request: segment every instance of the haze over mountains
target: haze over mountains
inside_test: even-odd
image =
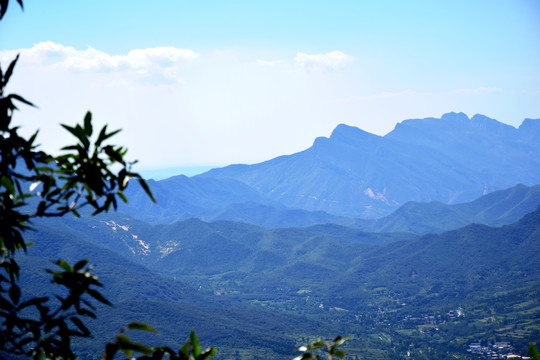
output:
[[[234,218],[234,213],[247,213],[256,208],[275,217],[277,213],[292,209],[312,212],[309,216],[324,219],[327,215],[357,218],[377,218],[387,215],[409,201],[424,202],[438,201],[447,204],[453,204],[471,201],[492,191],[505,189],[518,184],[533,185],[540,183],[540,144],[537,140],[540,133],[540,120],[526,119],[518,129],[481,115],[476,115],[469,119],[464,113],[447,113],[439,119],[433,118],[406,120],[398,124],[393,131],[384,136],[377,136],[346,125],[339,125],[329,138],[320,137],[315,140],[313,146],[301,152],[252,165],[232,165],[189,178],[182,176],[150,182],[159,204],[151,204],[141,192],[133,191],[130,195],[130,206],[121,210],[133,216],[152,222],[164,223],[195,217],[211,220],[218,219],[238,220],[259,223],[246,218]]]
[[[444,358],[474,359],[466,350],[470,341],[510,341],[517,347],[525,348],[529,341],[540,340],[540,263],[537,254],[540,249],[540,120],[525,120],[518,130],[478,114],[470,119],[463,114],[449,113],[438,119],[406,120],[383,138],[352,127],[340,124],[329,138],[318,138],[308,150],[253,165],[232,165],[190,178],[183,176],[149,182],[158,204],[151,204],[139,189],[130,186],[129,203],[117,212],[95,216],[69,217],[36,220],[27,239],[36,243],[20,263],[50,268],[47,258],[58,256],[74,261],[86,256],[98,265],[96,270],[106,287],[105,294],[120,308],[99,308],[101,317],[92,324],[100,344],[110,339],[121,325],[136,319],[154,324],[160,331],[156,341],[173,346],[193,327],[204,341],[220,348],[221,359],[292,358],[292,348],[320,336],[351,335],[352,352],[369,359]],[[28,293],[41,295],[46,275],[29,270],[23,275]],[[94,341],[83,341],[77,344],[89,358],[100,358]],[[458,309],[468,315],[458,319],[447,314]]]

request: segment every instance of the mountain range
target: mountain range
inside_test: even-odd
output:
[[[151,204],[140,190],[133,189],[129,194],[131,205],[121,210],[134,217],[157,223],[168,223],[193,217],[211,220],[216,219],[237,220],[232,213],[236,210],[248,212],[255,204],[264,206],[270,215],[289,210],[311,212],[310,216],[316,219],[327,215],[354,218],[379,218],[389,214],[405,203],[413,201],[422,203],[436,201],[446,204],[467,202],[496,190],[501,190],[520,184],[531,186],[540,183],[540,140],[540,120],[526,119],[518,129],[482,115],[476,115],[469,119],[464,113],[447,113],[439,119],[433,118],[406,120],[396,125],[395,129],[384,136],[377,136],[347,125],[338,125],[329,138],[320,137],[315,140],[313,146],[301,152],[275,158],[255,165],[235,165],[214,169],[200,175],[189,178],[182,175],[159,181],[149,181],[159,202]]]
[[[540,340],[540,261],[537,255],[540,249],[540,120],[527,120],[517,129],[480,115],[470,118],[458,112],[437,118],[406,120],[385,136],[377,136],[349,126],[339,125],[329,138],[318,138],[308,150],[252,165],[233,165],[192,177],[180,176],[148,182],[158,202],[153,205],[142,191],[132,186],[128,192],[129,204],[115,212],[91,216],[88,209],[81,211],[82,218],[69,217],[36,219],[24,239],[34,243],[20,259],[23,296],[42,296],[52,291],[43,268],[53,268],[50,260],[59,257],[72,261],[88,257],[105,286],[104,294],[118,307],[98,307],[99,318],[89,324],[96,338],[75,343],[84,358],[100,358],[101,345],[112,338],[120,327],[135,319],[153,324],[161,333],[144,339],[173,346],[183,343],[190,329],[194,327],[203,343],[219,347],[218,359],[286,359],[294,356],[292,349],[322,336],[351,335],[347,343],[353,354],[370,359],[475,359],[465,350],[471,341],[509,341],[523,353],[530,341]]]

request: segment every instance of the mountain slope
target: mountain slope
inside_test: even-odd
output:
[[[376,217],[387,214],[408,201],[453,203],[469,201],[485,193],[522,183],[528,185],[540,184],[540,162],[538,141],[531,129],[537,128],[539,121],[529,119],[522,128],[516,129],[479,114],[468,120],[467,115],[450,113],[439,119],[430,119],[407,120],[397,125],[395,130],[383,137],[376,136],[346,125],[339,125],[329,138],[317,138],[311,148],[296,154],[280,157],[256,165],[235,165],[210,171],[193,179],[233,179],[243,182],[273,200],[289,207],[311,210],[321,210],[335,215],[359,217]]]
[[[75,339],[74,348],[82,359],[100,359],[106,342],[112,341],[118,331],[132,321],[144,321],[159,330],[158,335],[137,332],[130,334],[135,339],[151,345],[166,345],[176,349],[183,343],[191,330],[195,328],[204,345],[213,345],[222,351],[218,358],[232,358],[235,349],[240,349],[249,354],[256,354],[268,358],[289,358],[297,337],[301,334],[330,334],[336,331],[332,327],[300,316],[284,315],[232,302],[225,298],[204,294],[179,280],[167,279],[128,259],[115,252],[80,239],[67,228],[46,227],[36,224],[36,231],[28,232],[27,239],[35,243],[28,248],[28,254],[19,256],[17,261],[21,267],[20,285],[24,291],[23,296],[50,296],[55,293],[61,293],[60,287],[50,284],[50,276],[44,269],[54,269],[55,265],[50,261],[62,258],[73,262],[86,257],[96,266],[93,271],[104,285],[100,291],[115,307],[97,306],[98,320],[89,319],[87,324],[93,335],[91,339]],[[99,237],[99,232],[89,232],[88,239]]]
[[[152,203],[146,194],[137,186],[128,188],[127,195],[130,205],[120,204],[119,210],[127,214],[149,222],[162,223],[168,223],[200,216],[205,213],[216,211],[231,204],[248,201],[263,204],[270,204],[279,206],[248,185],[233,179],[216,179],[190,178],[182,175],[159,181],[149,180],[148,183],[156,199],[156,203]]]
[[[381,137],[347,125],[338,125],[329,138],[318,137],[311,147],[298,153],[279,157],[254,165],[232,165],[192,177],[178,176],[149,183],[159,202],[153,205],[141,190],[131,187],[128,192],[130,206],[121,206],[120,210],[133,217],[156,223],[169,223],[194,217],[212,220],[239,220],[270,227],[276,226],[276,220],[265,221],[264,206],[270,216],[277,219],[288,210],[318,212],[309,214],[289,213],[294,217],[299,217],[298,223],[283,225],[311,225],[317,219],[337,217],[340,223],[351,225],[344,218],[379,218],[388,214],[410,201],[452,204],[467,202],[494,191],[511,187],[521,183],[530,186],[540,183],[540,120],[526,119],[518,129],[481,115],[475,115],[470,119],[463,113],[448,113],[437,119],[433,118],[406,120],[396,125],[393,131]],[[249,207],[261,213],[254,221],[249,221]]]
[[[206,213],[199,218],[208,222],[223,220],[248,223],[268,228],[287,227],[299,227],[330,223],[353,227],[364,231],[375,232],[411,232],[421,234],[431,232],[437,233],[454,229],[473,223],[478,223],[493,226],[509,224],[518,220],[526,214],[535,210],[540,204],[540,184],[530,187],[520,184],[511,188],[492,192],[470,202],[450,205],[439,202],[420,203],[416,202],[407,202],[389,215],[378,219],[360,219],[336,216],[320,211],[309,211],[297,209],[280,208],[256,203],[249,203],[233,204],[219,211]]]
[[[447,205],[439,202],[423,203],[410,202],[405,204],[388,216],[368,222],[367,221],[358,227],[366,231],[387,232],[404,231],[418,233],[425,233],[432,232],[437,233],[454,229],[473,223],[483,224],[493,226],[498,226],[512,223],[518,220],[528,213],[534,211],[540,204],[540,185],[528,187],[520,184],[511,188],[490,193],[470,202],[451,205]]]
[[[411,342],[442,349],[459,334],[460,341],[453,351],[469,341],[482,338],[510,339],[521,343],[534,336],[534,320],[540,316],[540,260],[536,255],[540,250],[540,208],[515,223],[497,228],[475,224],[444,233],[419,236],[408,234],[372,234],[341,226],[329,224],[299,229],[264,229],[252,225],[228,222],[207,223],[194,219],[167,225],[149,226],[118,214],[108,214],[77,220],[73,223],[50,218],[49,227],[30,233],[36,243],[20,261],[26,271],[23,275],[38,296],[47,280],[34,269],[52,266],[44,256],[78,258],[88,255],[97,265],[96,270],[107,287],[106,297],[121,305],[118,309],[99,309],[105,322],[94,323],[99,342],[110,339],[119,326],[127,321],[138,319],[157,324],[164,336],[155,341],[172,343],[194,326],[203,340],[226,349],[249,348],[254,351],[263,351],[267,358],[288,358],[281,346],[293,347],[294,338],[332,333],[347,333],[359,338],[366,336],[387,337],[401,347],[394,358],[400,358]],[[467,314],[466,320],[440,322],[437,337],[427,338],[421,332],[412,332],[410,323],[403,320],[441,313],[461,307]],[[511,321],[516,335],[499,335],[506,322]],[[148,267],[177,280],[165,279],[153,273]],[[83,341],[82,348],[91,351],[93,344]],[[128,258],[147,265],[147,268],[131,263]],[[106,246],[124,255],[120,256],[104,248]],[[424,322],[415,320],[424,331]],[[297,316],[305,313],[311,320]],[[99,245],[88,245],[89,240]]]
[[[394,296],[407,303],[426,306],[427,304],[444,303],[453,298],[458,298],[460,303],[479,301],[490,303],[489,299],[499,293],[540,284],[540,258],[530,255],[540,253],[540,207],[515,223],[496,228],[475,224],[440,234],[429,234],[416,239],[382,247],[373,252],[352,270],[349,275],[335,290],[342,295],[343,302],[350,306],[358,302],[357,294],[354,290],[355,286],[374,283],[391,291]]]

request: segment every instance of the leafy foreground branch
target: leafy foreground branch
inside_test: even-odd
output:
[[[35,105],[18,94],[5,94],[5,90],[19,58],[18,54],[5,71],[0,67],[0,221],[2,225],[0,229],[0,355],[31,357],[35,359],[75,359],[76,355],[72,349],[72,338],[86,338],[92,335],[83,321],[87,318],[96,318],[95,302],[111,305],[98,289],[102,286],[87,260],[82,260],[73,265],[62,259],[56,260],[57,270],[48,270],[52,277],[51,282],[59,286],[59,294],[41,297],[29,297],[19,286],[20,268],[14,256],[20,252],[26,253],[28,244],[24,240],[24,232],[31,228],[31,219],[61,217],[70,214],[80,217],[79,210],[85,206],[93,209],[93,215],[116,209],[119,201],[128,203],[124,192],[131,180],[136,179],[150,198],[155,201],[146,181],[131,169],[134,162],[128,162],[125,158],[128,149],[107,143],[119,130],[109,132],[106,125],[96,133],[92,124],[92,114],[88,111],[82,123],[71,126],[63,124],[62,127],[75,137],[75,143],[62,148],[62,154],[55,156],[38,150],[36,145],[37,131],[27,139],[19,134],[19,129],[11,123],[18,104]],[[133,322],[119,332],[113,341],[106,345],[102,359],[109,360],[121,353],[129,359],[140,353],[139,359],[206,360],[216,354],[217,350],[213,348],[202,350],[195,332],[191,332],[189,339],[177,352],[166,346],[151,347],[133,341],[125,334],[129,330],[156,331],[145,323]],[[298,359],[320,359],[319,355],[309,352],[326,346],[328,358],[346,356],[338,347],[347,339],[338,337],[332,342],[326,343],[319,341],[299,349],[304,352]],[[0,21],[5,14],[10,1],[0,0]],[[23,0],[16,0],[22,9]]]
[[[131,179],[137,179],[150,198],[154,199],[145,181],[138,174],[131,171],[132,163],[125,161],[126,149],[105,143],[119,131],[108,132],[105,125],[94,140],[91,112],[86,113],[83,123],[73,126],[61,125],[76,138],[76,143],[63,148],[63,154],[56,156],[37,150],[35,143],[37,132],[28,139],[19,136],[17,127],[11,125],[16,101],[32,106],[31,102],[16,94],[4,95],[4,91],[19,57],[11,62],[5,74],[0,68],[0,110],[0,220],[2,224],[0,235],[0,350],[8,354],[27,356],[37,359],[73,359],[77,356],[72,350],[72,339],[76,337],[90,337],[91,333],[84,322],[85,318],[96,318],[94,302],[111,305],[98,289],[102,286],[87,260],[82,260],[73,265],[62,259],[56,260],[57,270],[47,270],[52,276],[51,282],[66,290],[49,297],[32,297],[24,300],[19,283],[19,266],[14,256],[21,251],[26,252],[28,244],[24,241],[23,232],[31,228],[31,219],[43,217],[60,217],[71,213],[79,217],[79,209],[89,205],[96,214],[117,208],[118,200],[127,202],[124,192]],[[202,350],[195,332],[191,332],[189,340],[177,351],[165,346],[152,347],[132,341],[125,333],[130,330],[156,331],[144,323],[133,322],[118,333],[113,341],[105,345],[103,360],[113,359],[119,352],[132,359],[135,354],[141,354],[140,359],[205,360],[216,354],[217,350],[213,348]],[[331,344],[318,341],[298,350],[305,352],[298,359],[320,359],[320,355],[310,352],[326,346],[328,358],[345,356],[343,352],[337,349],[346,339],[338,337]],[[119,168],[116,173],[112,169]]]
[[[125,334],[126,329],[121,329],[113,342],[107,344],[102,360],[112,360],[119,350],[128,358],[132,358],[134,351],[144,355],[136,359],[142,360],[159,360],[164,358],[174,360],[203,360],[208,359],[217,353],[217,349],[211,348],[202,351],[197,337],[194,331],[191,331],[189,340],[176,352],[171,348],[164,346],[158,346],[150,348],[145,345],[131,341]],[[143,323],[134,322],[129,324],[127,330],[142,330],[152,332],[156,332],[153,328]]]
[[[72,266],[65,260],[56,260],[57,270],[47,270],[52,276],[51,282],[65,288],[64,296],[36,297],[23,300],[19,280],[19,266],[14,255],[21,250],[26,252],[28,244],[24,241],[23,232],[30,228],[32,218],[47,217],[60,217],[70,213],[79,216],[79,208],[91,206],[96,214],[117,208],[118,200],[128,202],[123,192],[131,179],[137,179],[149,197],[153,197],[145,181],[138,174],[131,171],[132,163],[125,161],[126,149],[104,143],[119,131],[108,132],[104,126],[93,141],[92,113],[87,112],[82,125],[61,125],[76,138],[77,142],[62,149],[64,153],[58,157],[37,150],[35,143],[37,132],[28,140],[18,135],[18,128],[11,125],[16,101],[32,106],[34,105],[17,94],[4,95],[4,91],[19,57],[11,62],[5,74],[0,66],[0,219],[2,225],[0,235],[0,350],[7,354],[31,356],[35,359],[53,358],[76,359],[71,347],[73,337],[90,337],[90,332],[84,323],[84,317],[96,318],[93,300],[111,306],[109,302],[97,289],[103,286],[92,272],[87,260],[81,260]],[[131,359],[135,352],[144,355],[139,359],[208,359],[217,352],[213,347],[202,351],[196,335],[193,331],[188,341],[176,352],[170,348],[162,346],[151,347],[131,341],[125,334],[125,330],[141,330],[155,332],[149,325],[135,322],[122,329],[113,342],[106,344],[103,359],[112,359],[119,351]],[[112,168],[120,168],[116,173]]]
[[[332,341],[328,341],[318,340],[306,346],[302,346],[297,350],[304,353],[294,358],[294,360],[298,360],[313,359],[321,360],[321,353],[316,353],[312,350],[318,350],[322,349],[324,354],[326,355],[329,360],[332,360],[334,357],[339,358],[344,358],[346,355],[344,351],[338,348],[350,338],[338,336]]]
[[[75,144],[64,147],[62,155],[56,156],[37,150],[35,143],[37,132],[27,139],[19,135],[17,127],[12,125],[12,118],[18,103],[35,106],[18,94],[5,94],[5,90],[18,60],[18,55],[10,64],[5,72],[0,68],[0,221],[2,225],[0,232],[0,350],[9,354],[30,356],[36,359],[51,358],[71,359],[76,357],[71,348],[72,337],[90,337],[90,332],[82,320],[96,317],[93,301],[111,305],[98,290],[102,285],[92,273],[87,260],[81,260],[72,266],[66,261],[61,259],[55,262],[59,270],[47,270],[52,276],[52,282],[65,290],[48,297],[25,297],[19,285],[20,270],[15,255],[21,251],[26,252],[28,244],[24,241],[23,232],[31,228],[32,218],[60,217],[70,213],[79,216],[79,209],[88,205],[94,209],[94,214],[116,209],[119,201],[127,202],[124,192],[131,179],[137,179],[150,198],[154,199],[145,181],[138,174],[131,171],[133,163],[125,160],[126,149],[105,143],[119,131],[108,132],[106,125],[94,136],[91,113],[87,112],[82,125],[62,126],[76,138]],[[1,14],[5,13],[6,2],[2,2]]]

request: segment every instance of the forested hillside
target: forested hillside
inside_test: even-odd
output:
[[[223,222],[208,223],[194,219],[169,225],[151,225],[120,215],[109,215],[75,220],[61,219],[52,229],[40,228],[39,234],[48,234],[35,251],[46,257],[49,252],[58,252],[67,258],[88,248],[90,258],[96,259],[98,273],[115,290],[108,296],[122,305],[121,316],[114,309],[105,311],[106,319],[125,317],[124,311],[137,313],[150,323],[155,323],[171,342],[169,327],[176,315],[183,325],[179,327],[184,333],[189,326],[195,326],[202,337],[229,354],[239,347],[247,354],[264,353],[276,357],[289,358],[290,353],[279,348],[284,343],[290,349],[297,341],[337,332],[353,336],[350,344],[355,353],[381,358],[401,358],[406,351],[428,351],[429,357],[453,354],[466,358],[467,343],[477,340],[509,341],[521,350],[540,333],[537,326],[540,270],[539,259],[526,255],[540,251],[540,208],[515,223],[497,228],[474,224],[452,231],[421,236],[410,233],[369,233],[338,225],[319,225],[305,228],[267,229],[241,223]],[[96,323],[97,333],[112,332],[116,323],[108,321],[111,325]],[[73,235],[83,241],[77,245],[60,240]],[[248,335],[242,336],[237,331],[253,325]],[[117,259],[104,246],[122,255],[125,260]],[[493,202],[487,202],[486,210],[495,207]],[[454,317],[457,308],[465,316]],[[221,314],[217,324],[212,314]],[[239,335],[246,341],[239,344]]]

